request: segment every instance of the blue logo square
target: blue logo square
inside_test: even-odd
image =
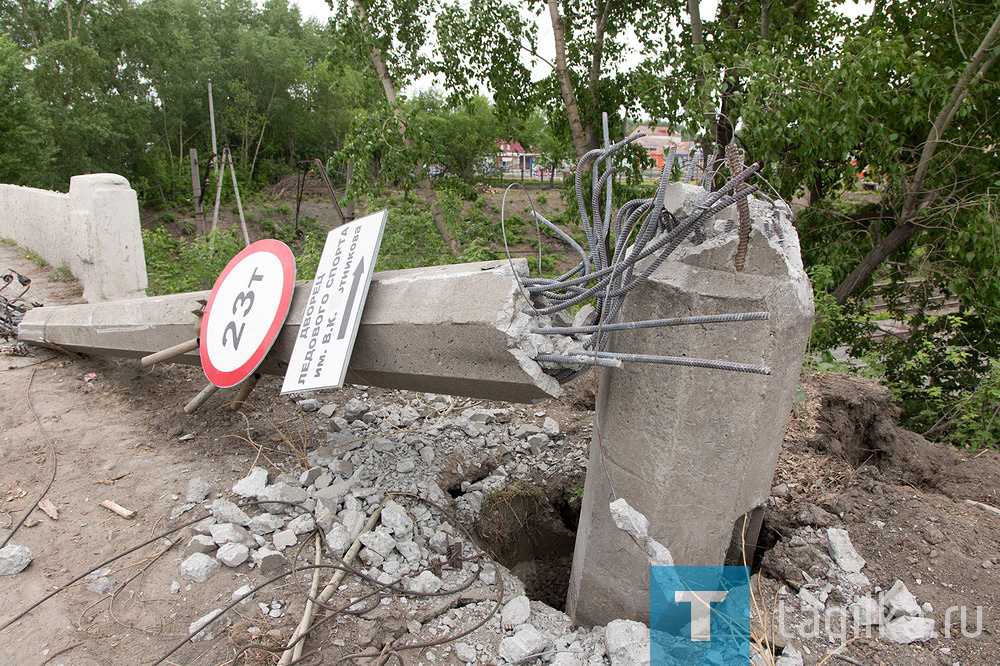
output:
[[[758,612],[767,605],[755,598],[756,590],[751,590],[750,570],[746,567],[652,566],[650,570],[650,596],[651,666],[694,666],[748,663],[759,650],[753,631],[758,625]]]

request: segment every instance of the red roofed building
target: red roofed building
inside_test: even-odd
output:
[[[498,152],[496,166],[503,172],[510,172],[523,170],[531,174],[539,154],[538,152],[531,148],[525,150],[519,142],[499,141],[497,143]]]
[[[695,148],[696,144],[692,141],[685,141],[681,135],[664,126],[651,127],[646,125],[638,125],[627,136],[632,136],[641,132],[647,135],[634,141],[643,147],[650,158],[654,160],[658,170],[663,168],[664,157],[672,145],[676,147],[677,163],[682,165],[686,163],[691,153]]]

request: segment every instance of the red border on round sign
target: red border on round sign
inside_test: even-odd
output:
[[[266,252],[277,257],[282,267],[282,292],[274,318],[259,346],[246,362],[234,370],[226,372],[218,370],[212,363],[205,344],[200,344],[200,357],[203,370],[210,383],[220,388],[230,388],[242,382],[257,369],[273,345],[288,314],[295,280],[295,259],[288,245],[273,239],[265,239],[254,242],[230,260],[216,281],[209,297],[202,320],[200,331],[201,340],[205,339],[216,296],[229,273],[244,259],[250,255],[259,252]]]

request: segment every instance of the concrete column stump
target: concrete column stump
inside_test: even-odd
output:
[[[70,268],[82,280],[85,300],[92,302],[130,298],[146,295],[147,277],[136,192],[132,190],[127,179],[117,174],[102,173],[73,176],[70,181],[69,196],[70,202],[69,223],[77,253],[85,267],[75,270],[71,263]]]
[[[590,456],[567,603],[567,611],[579,624],[596,625],[620,618],[649,622],[649,561],[639,547],[610,521],[609,502],[621,497],[650,520],[650,536],[669,548],[677,565],[723,565],[736,525],[739,531],[745,515],[766,502],[798,381],[813,314],[811,288],[801,263],[798,240],[788,207],[750,200],[752,230],[745,273],[736,273],[732,265],[736,249],[735,207],[726,208],[700,241],[690,238],[625,300],[623,321],[764,310],[772,314],[769,321],[655,328],[615,333],[609,348],[613,351],[719,359],[770,366],[773,374],[765,376],[713,370],[637,363],[602,371]],[[667,208],[681,219],[703,190],[675,183],[667,197]]]

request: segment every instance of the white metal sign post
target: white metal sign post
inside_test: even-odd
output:
[[[332,230],[328,235],[282,386],[281,393],[341,387],[346,374],[378,252],[388,212],[383,210]]]

